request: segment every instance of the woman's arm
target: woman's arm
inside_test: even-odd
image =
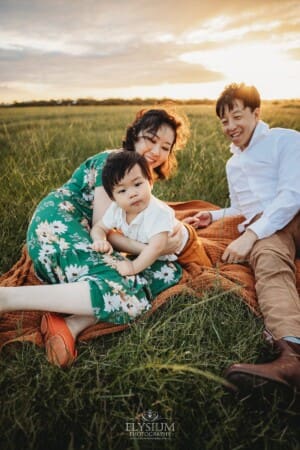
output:
[[[132,261],[128,260],[118,261],[116,266],[119,273],[123,276],[133,275],[138,273],[148,267],[157,260],[161,253],[161,248],[165,246],[168,238],[168,232],[163,232],[154,236],[150,239],[149,243],[143,250],[136,259]]]
[[[111,231],[107,238],[115,250],[135,255],[139,255],[149,244],[145,244],[131,239],[125,236],[120,233],[115,231]],[[167,234],[167,238],[162,244],[160,250],[159,256],[171,254],[175,253],[181,245],[182,241],[182,227],[180,223],[179,223],[174,227],[173,231]]]
[[[178,222],[170,233],[168,233],[167,238],[165,245],[161,247],[160,254],[161,256],[176,253],[176,252],[180,247],[183,240],[183,225],[178,220]]]
[[[128,253],[134,255],[139,255],[149,244],[142,243],[138,241],[133,240],[127,237],[116,231],[111,231],[107,237],[108,241],[112,244],[113,248],[118,251]],[[180,246],[182,241],[182,231],[181,227],[176,226],[173,231],[168,234],[166,240],[162,246],[161,245],[159,256],[175,253]]]
[[[112,201],[108,196],[102,186],[100,186],[95,188],[94,197],[93,208],[93,212],[92,223],[93,225],[99,221],[100,220],[101,220],[106,210],[111,203]]]
[[[129,253],[136,255],[140,254],[148,244],[144,244],[130,239],[116,232],[111,232],[108,236],[108,240],[117,251]],[[95,188],[94,201],[93,218],[92,220],[94,224],[100,220],[111,203],[111,200],[106,193],[103,187],[101,186]],[[160,249],[160,255],[165,255],[175,253],[178,248],[179,248],[182,241],[182,229],[179,223],[174,228],[172,232],[168,235],[167,239]]]
[[[140,254],[141,252],[147,244],[145,244],[138,242],[126,237],[120,233],[110,230],[107,236],[107,239],[115,250],[123,252],[130,253],[136,255]],[[105,212],[111,203],[112,202],[106,193],[103,187],[95,187],[93,216],[92,221],[93,225],[94,225],[101,220]]]

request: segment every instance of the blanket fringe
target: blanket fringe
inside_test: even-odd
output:
[[[199,297],[210,288],[218,287],[227,292],[233,292],[243,299],[254,314],[260,315],[255,292],[253,273],[248,265],[226,264],[220,264],[221,256],[228,244],[238,236],[237,225],[245,219],[241,216],[232,218],[225,218],[215,222],[205,229],[197,230],[197,234],[202,239],[205,251],[212,262],[213,268],[196,266],[191,273],[184,270],[182,278],[178,284],[164,291],[154,299],[151,310],[146,315],[152,314],[164,305],[171,298],[177,295],[188,293]],[[14,342],[31,342],[39,346],[44,345],[40,331],[40,323],[43,312],[39,311],[16,311],[2,314],[0,318],[0,348]],[[24,245],[21,257],[11,269],[0,277],[0,286],[12,286],[35,285],[42,283],[35,275],[32,262]],[[127,329],[131,325],[116,325],[109,323],[102,322],[89,327],[80,334],[79,341],[86,341],[101,336],[121,331]],[[176,212],[176,217],[180,220],[201,210],[217,209],[217,207],[207,202],[195,200],[188,202],[168,203]],[[296,260],[297,289],[300,295],[300,260]]]

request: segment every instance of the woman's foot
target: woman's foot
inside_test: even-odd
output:
[[[63,317],[53,313],[47,313],[43,315],[41,323],[41,330],[44,340],[47,358],[49,362],[60,367],[68,367],[73,363],[77,356],[77,351],[75,345],[75,338],[66,323]]]

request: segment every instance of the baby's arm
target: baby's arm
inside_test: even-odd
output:
[[[150,239],[149,243],[142,251],[137,258],[131,261],[132,260],[117,261],[117,269],[119,273],[123,276],[132,275],[136,274],[148,267],[157,260],[161,253],[161,248],[165,246],[168,238],[168,232],[162,232],[155,235]]]
[[[134,255],[139,255],[142,251],[148,244],[145,244],[141,242],[135,240],[123,235],[118,231],[112,230],[108,233],[107,238],[108,240],[111,244],[115,250],[128,253]]]
[[[91,230],[91,236],[93,240],[92,249],[99,252],[111,254],[113,250],[112,246],[111,245],[107,240],[107,234],[109,231],[104,225],[102,221],[100,220],[94,224]]]

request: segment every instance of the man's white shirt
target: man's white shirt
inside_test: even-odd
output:
[[[268,237],[288,224],[300,210],[300,133],[293,130],[278,128],[270,129],[266,123],[259,121],[255,129],[248,147],[242,151],[232,143],[230,148],[233,155],[227,162],[226,169],[231,205],[230,207],[214,211],[210,211],[212,215],[212,219],[216,220],[226,216],[243,215],[247,219],[238,227],[241,233],[258,213],[262,213],[261,217],[252,224],[248,228],[255,232],[259,239]]]

